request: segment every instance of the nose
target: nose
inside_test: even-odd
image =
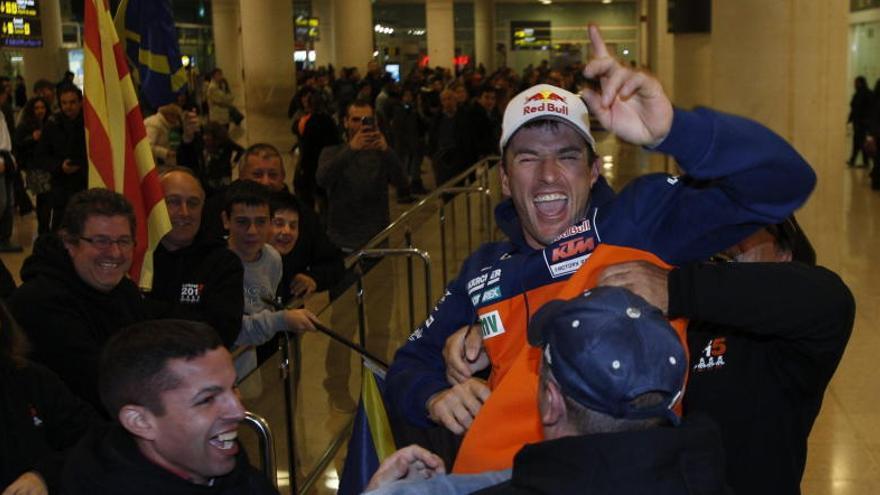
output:
[[[226,404],[226,408],[224,411],[224,416],[230,420],[241,421],[244,419],[246,411],[237,393],[231,394]]]
[[[558,177],[559,169],[556,157],[553,155],[545,157],[541,160],[539,171],[538,171],[540,180],[545,183],[554,183]]]
[[[112,242],[107,249],[107,253],[109,253],[112,257],[117,258],[121,256],[122,256],[122,249],[119,244],[118,242]]]
[[[180,205],[180,214],[183,216],[188,216],[189,214],[189,210],[185,202]]]

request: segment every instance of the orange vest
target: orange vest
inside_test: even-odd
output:
[[[534,443],[543,440],[542,427],[537,406],[538,374],[542,349],[529,346],[526,342],[525,335],[520,335],[515,357],[503,373],[495,373],[500,370],[494,367],[490,381],[492,393],[481,409],[465,436],[454,465],[453,473],[474,473],[511,468],[515,454],[527,443]],[[539,298],[528,298],[528,310],[532,315],[546,302],[553,299],[570,299],[595,286],[599,275],[605,267],[623,262],[643,260],[667,269],[672,268],[652,254],[641,250],[604,244],[600,244],[579,270],[561,286],[555,294],[542,293]],[[685,329],[687,320],[677,319],[670,322],[678,334],[683,346],[687,350]],[[491,352],[489,339],[485,344],[493,363],[498,356]],[[507,358],[514,351],[509,344],[503,351]],[[517,309],[520,313],[527,311],[521,303]],[[482,309],[480,313],[494,310],[490,307]]]

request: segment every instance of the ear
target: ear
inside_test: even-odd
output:
[[[557,384],[552,380],[547,380],[544,384],[540,399],[540,408],[542,425],[546,428],[562,424],[566,416],[566,411],[563,396]]]
[[[509,183],[509,177],[506,171],[506,167],[510,165],[503,162],[499,168],[500,179],[502,190],[503,195],[509,197],[511,196],[511,193]]]
[[[597,154],[595,159],[591,165],[591,177],[590,184],[591,188],[595,184],[599,177],[600,165],[602,161],[600,156]]]
[[[230,225],[230,221],[229,216],[228,216],[226,211],[225,210],[221,212],[221,218],[223,223],[224,229],[229,230]]]
[[[775,261],[782,262],[791,262],[793,258],[793,253],[789,250],[783,250],[777,249],[777,260]]]
[[[119,412],[117,418],[122,426],[128,431],[135,436],[147,440],[154,440],[156,437],[156,430],[155,417],[146,407],[129,404],[122,407]]]

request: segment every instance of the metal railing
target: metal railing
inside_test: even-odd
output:
[[[367,343],[366,304],[364,280],[370,270],[364,270],[364,260],[377,260],[383,264],[399,258],[406,258],[407,300],[407,334],[415,328],[418,316],[426,317],[433,304],[434,284],[438,279],[446,287],[450,260],[454,258],[450,253],[448,234],[452,233],[451,249],[473,251],[474,219],[481,224],[482,240],[491,241],[494,237],[491,216],[498,190],[490,187],[490,171],[497,162],[497,157],[490,157],[475,164],[436,189],[409,208],[362,248],[346,258],[346,270],[353,270],[355,275],[355,302],[357,306],[357,336],[361,347],[366,348]],[[289,493],[294,494],[309,493],[345,443],[350,434],[353,418],[346,422],[317,457],[315,464],[305,471],[299,464],[303,461],[296,438],[303,428],[297,430],[295,418],[301,407],[312,405],[295,403],[303,376],[302,363],[302,336],[286,334],[280,341],[277,362],[266,362],[260,369],[277,366],[277,378],[284,392],[267,394],[275,400],[283,396],[284,422],[275,423],[284,425]],[[423,228],[432,217],[439,222],[441,267],[442,277],[433,278],[430,249],[414,241],[413,234],[416,229]],[[420,315],[416,305],[416,289],[413,262],[414,257],[422,261],[424,272],[424,314]],[[459,245],[457,237],[461,228],[455,214],[458,198],[464,198],[466,246]],[[340,304],[338,298],[315,311],[319,318],[327,314]],[[471,197],[477,197],[479,214],[474,216]],[[248,379],[249,375],[239,378],[239,384]],[[245,351],[237,348],[235,355],[239,355]],[[297,473],[301,473],[302,484],[298,482]],[[324,331],[336,334],[325,326]]]
[[[273,487],[277,489],[278,485],[274,439],[268,423],[263,417],[248,411],[242,423],[252,429],[256,433],[258,438],[261,457],[260,461],[261,471],[269,480]]]

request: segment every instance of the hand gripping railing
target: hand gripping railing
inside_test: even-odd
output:
[[[250,428],[257,434],[261,458],[260,462],[261,470],[271,483],[273,487],[278,488],[274,441],[272,433],[267,421],[262,417],[251,412],[246,412],[245,417],[242,423]]]
[[[419,257],[424,265],[426,308],[430,308],[433,301],[431,293],[431,263],[430,256],[426,251],[411,247],[405,248],[378,248],[361,250],[355,253],[354,257],[357,268],[357,276],[356,295],[358,307],[358,326],[360,342],[362,346],[366,347],[366,315],[363,280],[363,275],[360,265],[361,259],[380,259],[391,256],[404,256],[411,260],[413,256]],[[412,266],[410,262],[407,267],[409,286],[409,318],[410,328],[415,328],[415,310],[413,296]],[[407,242],[411,243],[411,237],[407,232]]]

